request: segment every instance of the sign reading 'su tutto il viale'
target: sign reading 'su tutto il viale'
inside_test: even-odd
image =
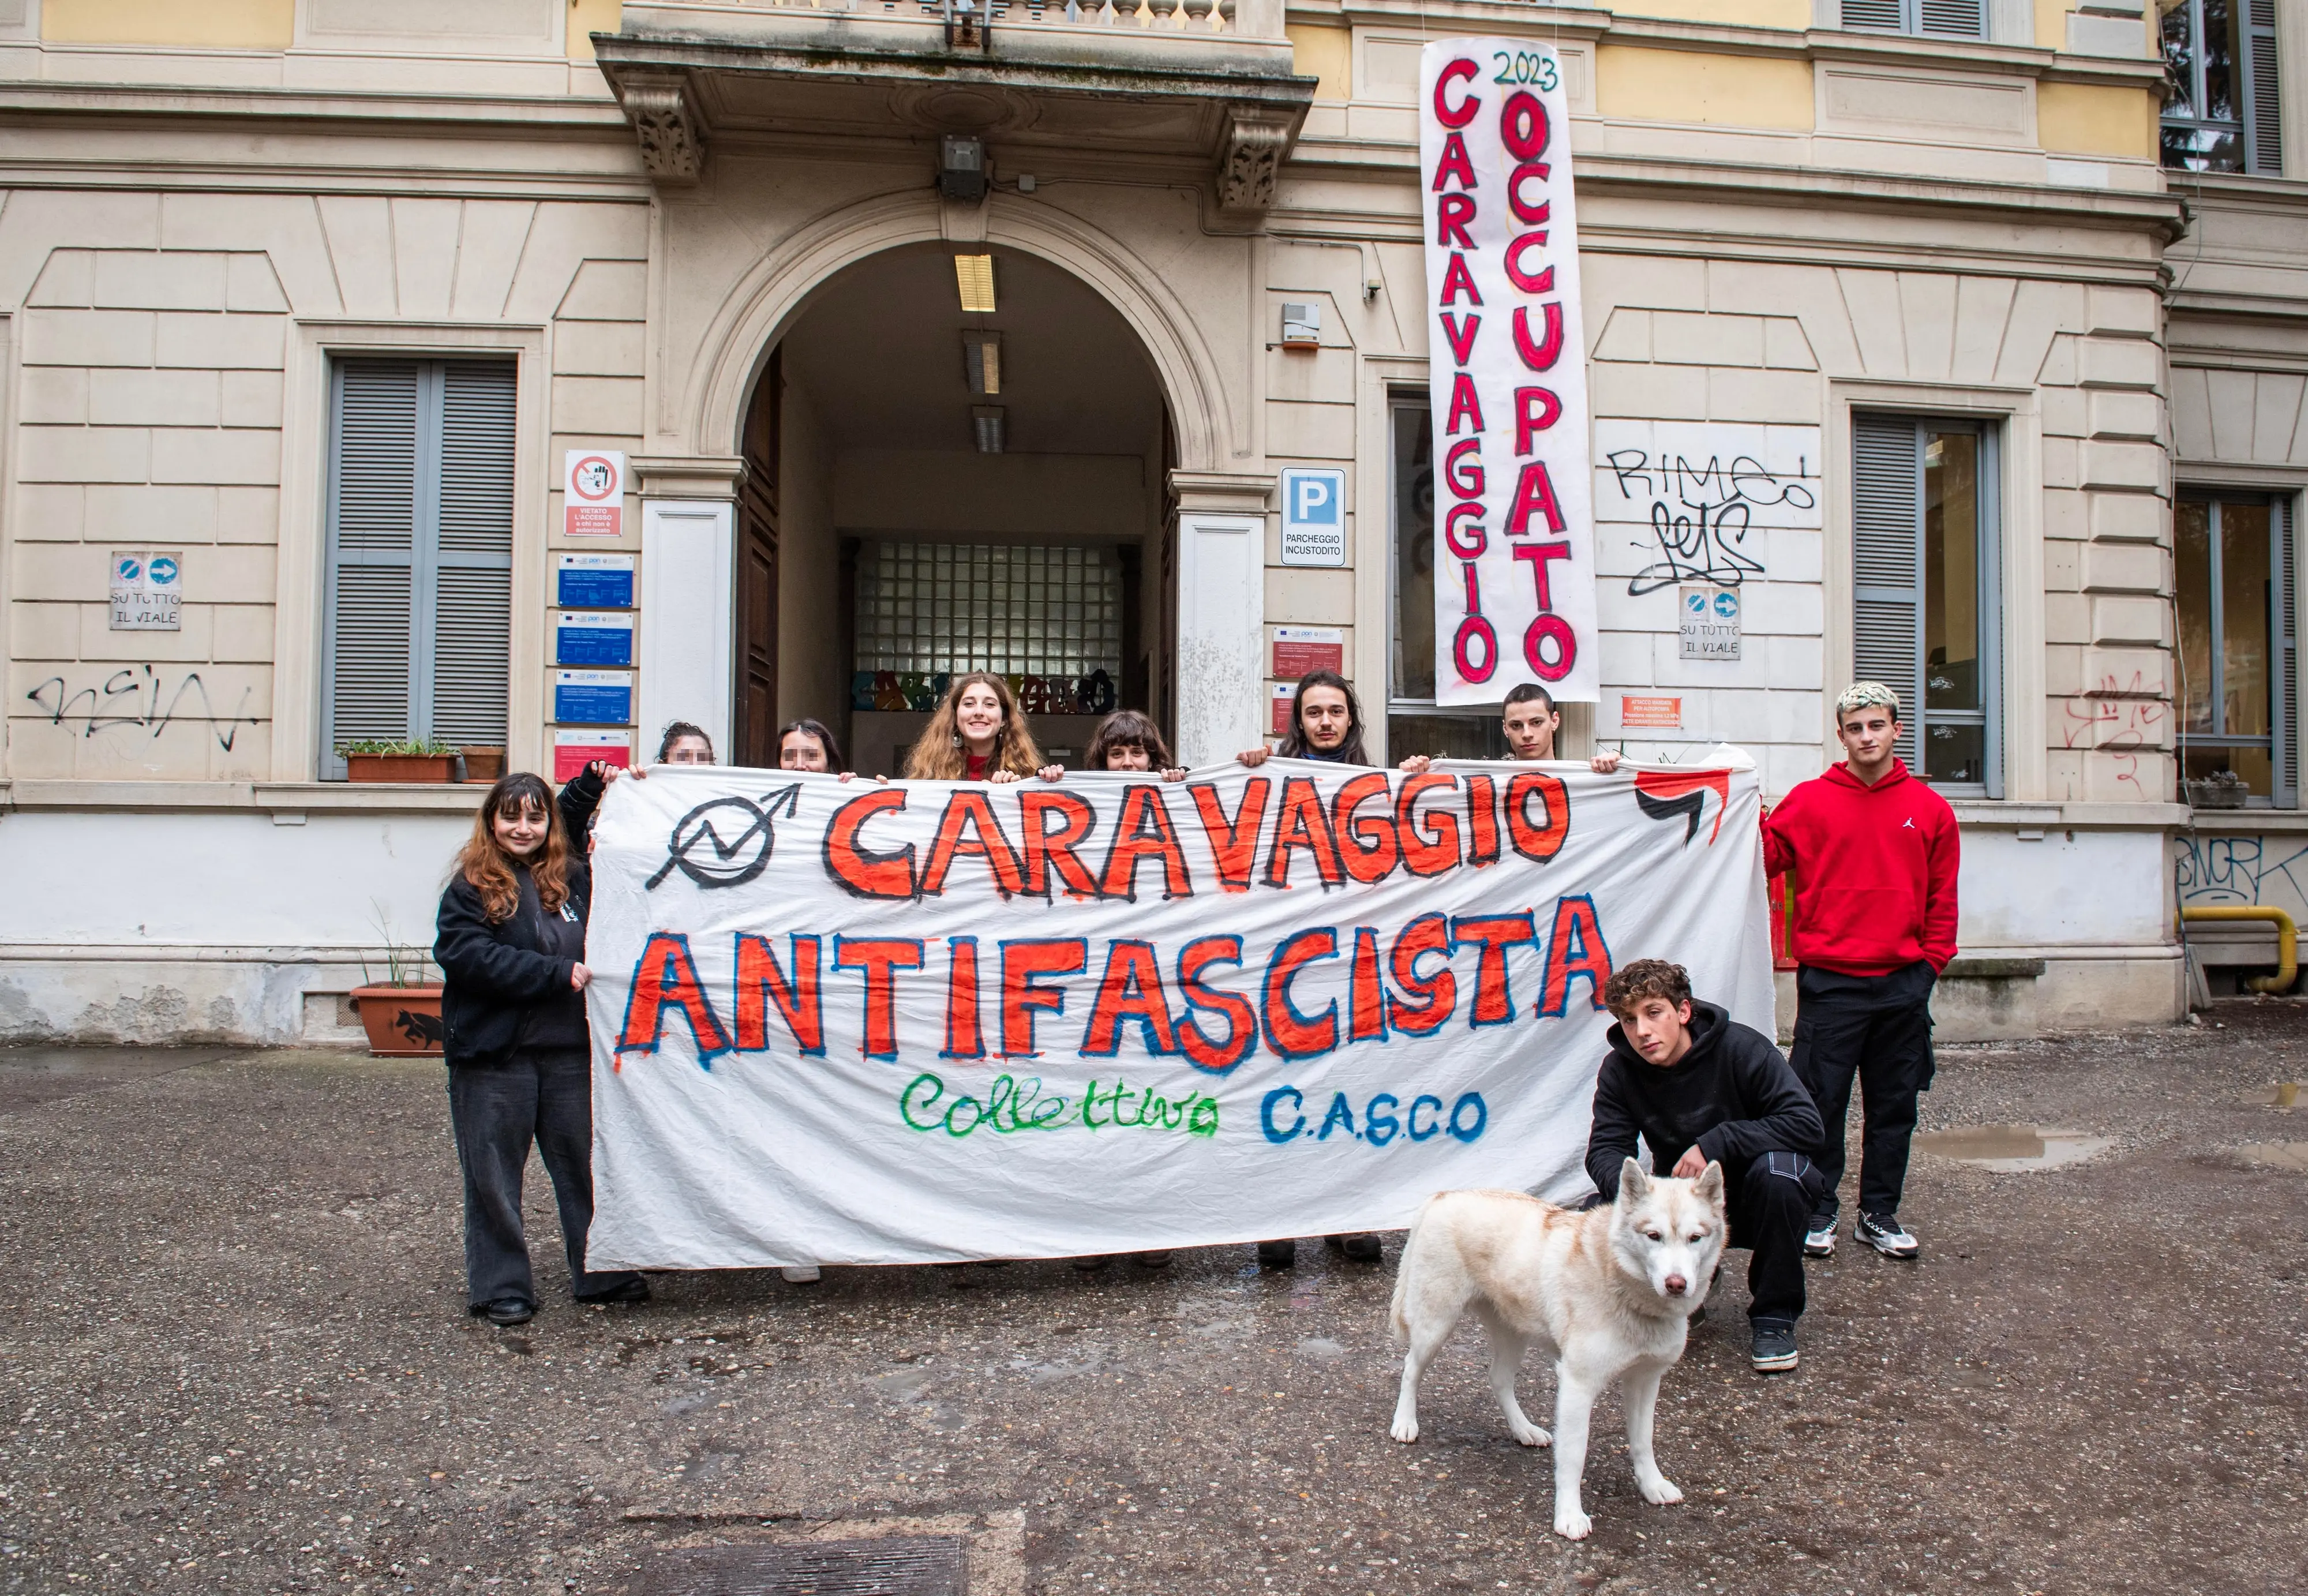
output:
[[[1436,698],[1444,704],[1496,703],[1515,685],[1537,681],[1560,699],[1592,701],[1598,695],[1588,401],[1565,96],[1559,60],[1551,47],[1516,39],[1459,39],[1427,43],[1421,57],[1421,167],[1426,248],[1432,408],[1437,473]]]

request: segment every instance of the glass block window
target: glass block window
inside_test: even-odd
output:
[[[876,541],[862,549],[857,589],[856,670],[931,676],[979,670],[1071,681],[1100,670],[1119,680],[1123,656],[1122,576],[1119,558],[1108,547],[1015,546]]]

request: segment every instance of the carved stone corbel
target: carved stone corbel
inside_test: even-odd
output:
[[[1263,211],[1270,208],[1274,199],[1280,162],[1293,142],[1293,119],[1261,108],[1238,107],[1230,109],[1227,131],[1218,168],[1217,188],[1220,209],[1231,211]]]
[[[645,168],[652,180],[662,185],[685,186],[696,184],[702,177],[704,153],[702,128],[692,105],[685,84],[677,78],[624,82],[621,103],[636,134]]]

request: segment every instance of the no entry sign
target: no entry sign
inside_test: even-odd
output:
[[[571,449],[564,453],[564,535],[573,537],[616,537],[622,534],[622,505],[625,482],[625,455],[620,451]]]

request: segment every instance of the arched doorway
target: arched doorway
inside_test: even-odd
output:
[[[1060,763],[1075,763],[1101,705],[1124,704],[1170,720],[1171,584],[1165,550],[1166,486],[1175,451],[1161,386],[1139,337],[1097,289],[1039,255],[992,245],[913,244],[885,250],[846,268],[812,293],[764,362],[741,428],[748,477],[738,503],[734,759],[773,764],[775,727],[805,714],[832,726],[863,774],[895,773],[944,674],[986,668],[1013,678],[1032,713],[1037,737]]]

